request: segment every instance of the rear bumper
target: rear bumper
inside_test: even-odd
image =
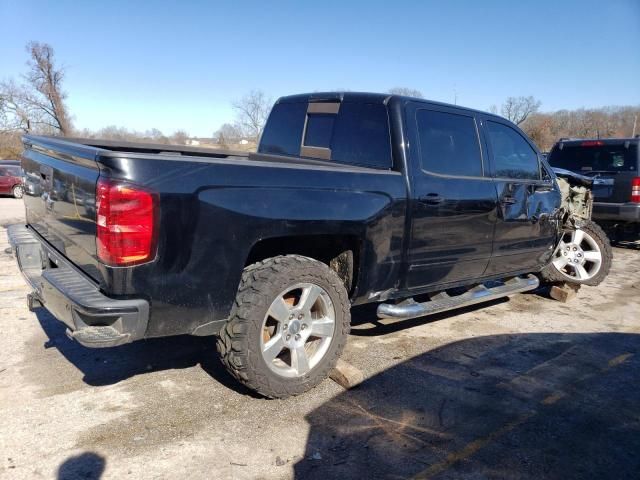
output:
[[[97,285],[70,263],[65,258],[39,238],[32,230],[23,225],[11,225],[8,229],[9,241],[22,273],[34,292],[28,296],[29,308],[42,306],[68,327],[66,334],[88,348],[109,347],[124,344],[144,337],[147,327],[149,312],[149,303],[143,299],[112,299],[101,293]]]
[[[595,220],[600,220],[635,223],[640,221],[640,204],[634,203],[614,203],[594,202],[592,215]]]

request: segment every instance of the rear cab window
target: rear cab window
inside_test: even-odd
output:
[[[561,149],[559,144],[553,149],[548,159],[549,163],[554,167],[560,168],[578,173],[587,174],[591,172],[638,172],[638,143],[631,143],[626,147],[624,143],[616,144],[609,144],[599,141],[585,141],[577,144],[563,144]]]
[[[301,139],[303,130],[307,107],[306,103],[279,103],[274,106],[270,114],[260,141],[258,152],[269,154],[298,156],[300,151]]]
[[[328,160],[336,163],[382,169],[392,169],[392,159],[388,113],[385,105],[381,103],[347,102],[334,103],[281,103],[274,106],[260,143],[259,153],[265,153],[305,157]]]

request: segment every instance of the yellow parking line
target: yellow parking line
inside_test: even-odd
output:
[[[507,433],[526,422],[531,418],[538,414],[538,411],[531,411],[520,416],[485,436],[475,440],[465,445],[462,449],[447,455],[444,460],[433,465],[412,477],[412,479],[427,479],[445,471],[456,463],[463,460],[467,459],[486,446],[501,436]],[[606,366],[597,373],[605,373],[611,368],[620,365],[634,355],[631,353],[624,353],[613,358],[608,361]],[[540,404],[545,406],[552,405],[568,395],[564,392],[558,391],[549,395],[540,401]],[[573,384],[574,385],[596,375],[596,373],[592,373],[583,376],[576,380]],[[547,361],[529,370],[531,372],[539,368],[541,365],[550,363]],[[571,350],[569,349],[553,359],[561,357]]]
[[[475,440],[469,443],[459,451],[450,453],[443,461],[435,464],[411,478],[414,479],[427,479],[446,470],[454,464],[471,456],[499,437],[507,433],[525,422],[538,412],[529,412],[520,416],[484,437]]]
[[[625,353],[614,358],[609,361],[608,364],[609,367],[613,367],[619,365],[623,363],[628,359],[634,355],[631,353]]]

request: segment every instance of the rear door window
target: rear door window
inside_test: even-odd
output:
[[[537,155],[535,151],[524,138],[523,136],[514,129],[508,126],[497,122],[486,121],[486,129],[491,147],[493,160],[494,176],[500,178],[531,180],[541,180],[539,163]]]
[[[470,116],[420,109],[416,114],[421,156],[421,163],[423,170],[434,173],[455,176],[483,176],[482,160],[478,135],[474,118]]]
[[[598,172],[596,171],[624,172],[637,171],[638,165],[637,145],[630,145],[626,149],[624,144],[616,145],[607,145],[597,141],[589,141],[579,145],[563,145],[563,148],[556,147],[550,155],[548,161],[552,166],[579,173]]]

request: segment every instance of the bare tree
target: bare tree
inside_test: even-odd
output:
[[[176,130],[169,138],[169,140],[170,144],[179,145],[186,145],[189,138],[189,137],[188,133],[184,130],[180,129],[182,130]]]
[[[0,82],[0,132],[6,133],[11,132],[29,132],[32,126],[34,113],[25,99],[27,95],[23,88],[15,84],[13,80]]]
[[[229,123],[225,123],[215,132],[214,132],[213,136],[218,144],[222,146],[227,146],[233,143],[238,143],[242,138],[242,132],[235,126]]]
[[[424,98],[422,92],[418,90],[405,87],[395,87],[388,90],[388,93],[392,94],[417,98]]]
[[[72,128],[71,120],[65,102],[67,96],[62,87],[64,76],[64,68],[55,66],[55,57],[53,48],[46,43],[30,42],[26,48],[30,55],[29,65],[30,69],[25,77],[32,91],[25,91],[26,95],[24,101],[32,108],[42,114],[39,122],[57,130],[64,136],[70,135]]]
[[[233,107],[236,112],[236,127],[240,130],[251,140],[257,143],[264,127],[272,105],[272,100],[265,95],[265,93],[259,90],[253,90],[239,100],[233,103]]]
[[[530,115],[537,112],[541,106],[541,102],[537,100],[532,96],[525,97],[522,96],[518,97],[508,97],[501,108],[501,115],[517,125],[519,125],[525,121]]]

